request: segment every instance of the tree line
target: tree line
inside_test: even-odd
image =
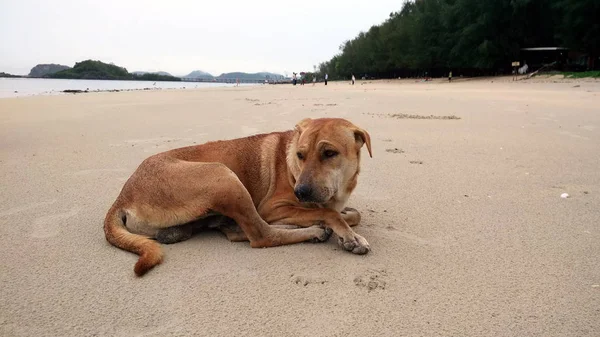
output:
[[[588,68],[600,67],[600,13],[600,0],[416,0],[405,2],[400,11],[392,13],[382,24],[373,26],[366,32],[362,32],[353,39],[345,42],[340,46],[340,52],[330,60],[322,63],[318,67],[319,76],[329,73],[330,79],[348,79],[353,73],[358,77],[364,76],[382,78],[429,76],[446,76],[451,69],[455,74],[468,76],[504,74],[511,72],[511,61],[519,59],[521,48],[558,46],[585,53],[589,56]]]

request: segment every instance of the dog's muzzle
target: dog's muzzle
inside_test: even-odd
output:
[[[302,184],[295,187],[294,193],[300,202],[314,202],[315,200],[314,191],[312,187],[310,185],[306,184]]]

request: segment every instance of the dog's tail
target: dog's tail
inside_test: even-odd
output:
[[[155,266],[161,263],[163,259],[163,255],[159,244],[155,241],[145,236],[131,233],[125,228],[125,222],[127,221],[125,212],[114,206],[109,211],[104,222],[104,230],[107,241],[118,248],[138,254],[140,256],[133,270],[137,276],[141,276]]]

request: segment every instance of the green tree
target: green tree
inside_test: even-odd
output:
[[[558,27],[557,36],[560,41],[567,47],[590,53],[590,61],[588,65],[592,69],[595,65],[596,58],[600,55],[600,1],[596,0],[554,0],[555,9],[559,11],[560,15],[560,23]]]
[[[340,46],[339,53],[330,60],[319,65],[318,69],[321,76],[328,72],[331,79],[348,79],[351,73],[360,76],[365,73],[381,77],[412,76],[426,72],[439,75],[446,74],[451,69],[477,74],[503,72],[510,72],[510,62],[519,57],[521,47],[564,46],[588,52],[595,57],[599,56],[600,24],[600,1],[596,0],[418,0],[405,2],[399,12],[391,12],[386,21],[363,32]]]

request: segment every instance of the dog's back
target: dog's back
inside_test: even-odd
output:
[[[249,190],[256,207],[269,193],[269,188],[275,185],[275,180],[283,177],[278,176],[287,173],[286,154],[287,147],[294,131],[286,131],[255,135],[243,138],[210,142],[199,145],[180,148],[158,154],[157,156],[166,156],[192,162],[215,162],[222,163],[235,173],[242,183]]]

